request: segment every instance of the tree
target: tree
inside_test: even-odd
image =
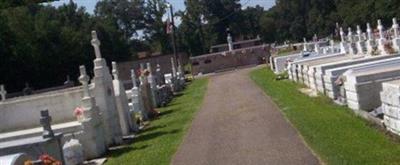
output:
[[[167,8],[166,1],[164,0],[148,0],[146,6],[145,17],[146,27],[144,31],[145,38],[147,42],[149,42],[153,50],[154,51],[158,51],[162,53],[171,53],[172,51],[172,45],[170,39],[170,35],[167,34],[166,29],[166,25],[163,20],[163,16],[167,14],[167,10],[170,10]]]

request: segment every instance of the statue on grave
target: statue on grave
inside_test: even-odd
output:
[[[150,85],[148,81],[149,72],[147,69],[143,69],[144,67],[142,68],[141,72],[140,79],[140,90],[141,100],[143,105],[144,111],[144,115],[143,113],[144,120],[148,120],[152,118],[157,117],[159,113],[155,110],[153,105],[152,102],[152,98],[151,89]]]

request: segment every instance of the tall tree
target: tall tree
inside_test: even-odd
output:
[[[163,20],[163,18],[167,13],[168,15],[169,8],[167,8],[167,4],[165,0],[147,0],[146,7],[145,17],[146,27],[144,31],[145,38],[150,44],[153,50],[154,51],[158,51],[162,53],[170,53],[172,49],[170,41],[170,36],[167,34],[166,29],[166,25]]]

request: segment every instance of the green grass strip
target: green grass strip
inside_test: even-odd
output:
[[[369,123],[353,114],[350,109],[335,104],[329,99],[323,96],[314,98],[309,97],[298,91],[299,85],[287,80],[283,81],[276,81],[273,72],[266,68],[262,68],[251,72],[250,76],[278,105],[285,116],[297,129],[310,147],[317,153],[324,163],[329,164],[358,164],[362,165],[369,164],[400,164],[400,146],[397,140],[391,138],[381,131],[375,128]]]
[[[161,116],[157,119],[150,122],[150,126],[143,131],[139,135],[129,147],[112,152],[108,155],[109,159],[106,164],[111,165],[135,164],[142,165],[157,165],[170,164],[172,157],[176,151],[188,129],[191,125],[191,121],[196,113],[200,108],[203,98],[205,94],[208,81],[207,79],[196,79],[188,86],[181,96],[174,99],[170,104],[170,105],[164,108],[160,108]]]

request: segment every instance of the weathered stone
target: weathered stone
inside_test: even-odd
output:
[[[100,42],[97,37],[96,31],[92,31],[92,40],[91,42],[94,49],[96,55],[96,59],[94,61],[94,78],[93,83],[94,89],[93,93],[95,98],[96,98],[96,102],[102,114],[102,118],[105,130],[105,133],[108,146],[116,144],[122,144],[122,132],[121,127],[119,121],[119,117],[116,105],[114,89],[111,75],[108,67],[105,60],[101,56],[100,47]]]
[[[130,111],[128,99],[126,95],[126,91],[124,87],[122,82],[119,79],[119,75],[118,71],[117,64],[116,62],[112,62],[112,68],[113,66],[112,72],[114,77],[113,84],[115,96],[115,99],[119,117],[122,133],[124,135],[130,135],[132,131],[133,132],[138,130],[138,127],[134,121],[133,122],[130,113]]]
[[[380,106],[381,102],[379,93],[382,89],[382,82],[384,82],[400,78],[400,66],[397,64],[387,65],[381,66],[373,66],[375,67],[368,66],[355,69],[348,70],[343,74],[345,77],[344,88],[346,91],[346,100],[348,105],[351,109],[360,110],[370,110]]]

